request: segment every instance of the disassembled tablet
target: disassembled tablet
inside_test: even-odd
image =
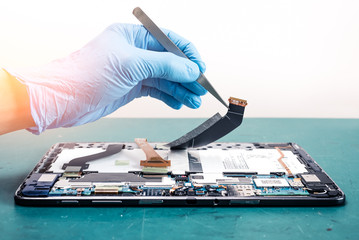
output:
[[[134,206],[143,205],[170,206],[226,206],[259,205],[281,206],[292,205],[336,205],[343,204],[345,200],[344,193],[309,155],[304,149],[294,143],[212,143],[200,148],[172,149],[163,143],[149,143],[144,139],[136,139],[134,143],[106,143],[102,142],[80,143],[59,143],[53,146],[45,155],[16,191],[15,200],[17,204],[50,206],[55,205],[91,206],[102,205]]]

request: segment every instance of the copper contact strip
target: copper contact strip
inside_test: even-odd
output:
[[[279,163],[284,167],[288,174],[288,177],[293,177],[293,175],[291,171],[288,166],[284,163],[282,159],[285,157],[283,153],[280,149],[279,147],[275,147],[275,148],[279,153],[281,155],[279,159],[278,160]]]

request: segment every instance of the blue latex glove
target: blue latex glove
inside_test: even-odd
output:
[[[183,104],[191,108],[198,108],[201,104],[200,96],[205,94],[206,90],[195,81],[205,69],[205,65],[202,61],[199,54],[193,44],[171,31],[163,30],[167,35],[191,60],[179,57],[166,51],[143,26],[127,24],[113,24],[81,49],[64,58],[52,62],[40,68],[25,70],[6,70],[20,81],[26,85],[30,97],[31,113],[37,126],[27,130],[38,134],[46,129],[79,125],[94,121],[109,114],[136,98],[150,96],[158,99],[175,109],[179,109]]]

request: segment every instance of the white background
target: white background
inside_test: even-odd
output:
[[[225,100],[230,96],[247,99],[249,103],[246,109],[246,117],[290,117],[359,118],[359,1],[275,1],[271,0],[257,1],[193,1],[149,1],[121,1],[117,0],[99,1],[31,1],[0,1],[0,66],[26,66],[39,65],[60,57],[65,56],[81,47],[98,34],[107,26],[114,22],[139,23],[132,13],[133,8],[139,6],[160,26],[170,29],[192,41],[198,48],[207,66],[206,76]],[[114,113],[112,117],[209,117],[218,112],[225,113],[225,109],[207,93],[199,110],[191,110],[184,107],[180,110],[172,110],[159,101],[148,98],[137,99]]]

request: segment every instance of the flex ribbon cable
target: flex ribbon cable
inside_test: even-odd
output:
[[[275,147],[275,148],[279,153],[281,155],[279,159],[278,160],[278,161],[287,172],[288,173],[288,177],[289,177],[293,178],[294,176],[289,168],[284,162],[282,159],[285,157],[283,153],[280,149],[280,147]],[[284,147],[287,148],[289,147]]]
[[[133,10],[133,14],[143,25],[157,40],[167,51],[181,57],[188,58],[177,46],[177,45],[173,43],[171,39],[166,36],[158,26],[138,7],[137,7]],[[201,73],[199,79],[198,77],[197,82],[200,84],[207,90],[219,101],[227,108],[229,107],[226,103],[220,96],[205,76]]]
[[[72,166],[75,167],[79,167],[79,170],[83,170],[88,168],[89,164],[86,163],[92,161],[93,161],[106,157],[113,155],[120,152],[125,146],[124,144],[110,144],[112,145],[108,145],[107,149],[103,152],[102,152],[95,154],[82,157],[76,158],[72,160],[68,163],[63,165],[62,169],[66,170],[67,168]]]
[[[135,141],[138,146],[143,150],[146,156],[146,160],[141,160],[140,165],[140,166],[149,167],[166,167],[171,166],[171,161],[169,160],[164,160],[152,147],[147,141],[147,139],[141,138],[136,138]]]
[[[229,109],[226,115],[223,117],[218,113],[211,118],[206,121],[196,128],[186,134],[180,138],[169,143],[164,145],[173,149],[178,149],[195,148],[203,146],[213,142],[224,136],[232,131],[241,125],[243,118],[245,107],[247,104],[246,100],[239,99],[231,97],[229,100]]]

